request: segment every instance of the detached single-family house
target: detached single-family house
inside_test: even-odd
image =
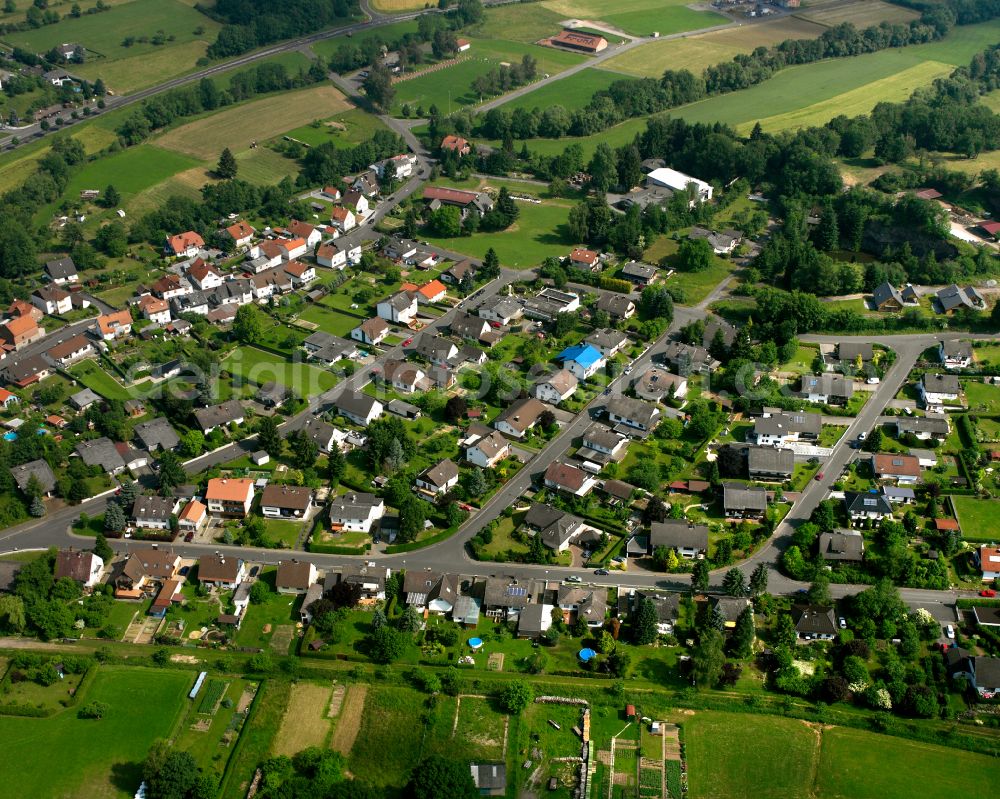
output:
[[[637,397],[654,402],[659,402],[673,398],[680,399],[686,396],[688,389],[688,383],[687,378],[673,374],[657,367],[651,366],[632,380],[632,385]]]
[[[137,598],[142,595],[140,589],[152,584],[161,584],[176,577],[181,564],[181,557],[170,549],[148,548],[134,550],[118,568],[114,578],[116,597],[121,593],[129,594],[135,592]]]
[[[241,248],[249,245],[257,231],[245,221],[240,220],[229,226],[224,229],[224,233],[232,241],[235,248]]]
[[[708,527],[704,525],[696,525],[684,520],[669,519],[662,522],[652,522],[650,526],[649,547],[650,555],[659,547],[664,547],[675,550],[678,556],[690,559],[700,559],[706,556],[708,548]]]
[[[200,249],[205,247],[205,243],[202,237],[197,233],[193,231],[186,232],[166,237],[165,252],[176,257],[192,258],[197,256]]]
[[[680,595],[676,593],[663,593],[640,589],[623,587],[619,589],[618,610],[621,617],[633,617],[638,611],[641,604],[647,601],[651,602],[656,610],[657,616],[657,632],[661,635],[672,635],[679,616]]]
[[[583,434],[580,448],[575,455],[579,458],[599,463],[605,463],[622,458],[626,454],[629,438],[598,422],[593,422]]]
[[[812,403],[843,405],[854,395],[854,382],[842,376],[829,373],[818,375],[803,375],[801,379],[800,396]]]
[[[873,292],[871,303],[875,310],[883,312],[894,312],[901,311],[904,305],[904,299],[899,290],[892,283],[886,282],[876,287]]]
[[[786,448],[751,446],[746,448],[747,456],[747,466],[749,479],[770,482],[779,482],[791,479],[794,469],[794,451]]]
[[[60,366],[67,366],[82,358],[94,354],[95,350],[91,340],[82,334],[70,338],[48,350],[46,356]]]
[[[899,416],[894,419],[892,423],[895,427],[898,436],[912,435],[921,440],[928,440],[933,439],[941,441],[945,440],[949,434],[950,428],[947,416],[940,414],[930,414],[924,417]]]
[[[276,573],[275,587],[278,593],[288,595],[295,595],[304,593],[319,580],[317,570],[313,563],[293,559],[285,561],[279,561]]]
[[[345,494],[334,498],[328,507],[331,529],[335,532],[345,531],[370,533],[374,524],[383,517],[385,509],[384,502],[381,498],[373,494],[350,491]]]
[[[19,489],[23,494],[27,492],[33,477],[36,481],[44,496],[51,496],[56,487],[56,478],[54,472],[46,461],[42,459],[37,459],[17,466],[11,467],[10,471]]]
[[[415,486],[421,491],[435,496],[446,493],[458,484],[459,472],[457,465],[451,459],[446,458],[434,466],[430,467],[415,478]]]
[[[205,495],[205,500],[210,513],[226,516],[243,518],[248,514],[254,498],[254,480],[247,478],[211,478],[208,483]]]
[[[476,267],[474,263],[469,259],[465,259],[455,264],[447,269],[441,274],[440,278],[443,282],[455,285],[460,284],[467,274],[471,273],[472,279],[475,279]],[[412,252],[407,252],[403,257],[411,255],[415,252],[415,247]]]
[[[990,582],[1000,578],[1000,548],[992,546],[984,546],[979,547],[978,554],[979,566],[981,570],[981,576],[982,582]]]
[[[352,339],[371,346],[381,343],[388,334],[390,329],[388,324],[382,317],[374,317],[366,320],[350,331]]]
[[[917,483],[921,476],[921,470],[918,459],[911,455],[904,455],[896,453],[878,453],[873,456],[872,463],[873,473],[878,480],[892,480],[901,485],[911,485]]]
[[[31,302],[47,315],[59,315],[69,313],[72,309],[72,295],[64,289],[52,284],[48,284],[40,287],[32,292]]]
[[[485,763],[470,763],[470,770],[474,784],[480,796],[493,796],[500,797],[506,794],[507,779],[506,764],[497,762],[487,762]],[[464,39],[457,39],[459,52],[470,49],[471,45],[469,41]]]
[[[478,315],[484,319],[505,326],[516,322],[522,318],[524,310],[520,303],[508,297],[498,297],[483,304],[478,310]]]
[[[669,366],[674,374],[686,377],[694,373],[703,373],[711,371],[719,366],[719,362],[713,358],[706,348],[696,345],[691,345],[676,341],[669,341],[665,346],[661,356],[664,363]]]
[[[198,564],[198,572],[197,576],[200,583],[212,587],[228,590],[233,590],[246,577],[246,564],[242,559],[232,556],[214,554],[201,557]]]
[[[103,559],[92,552],[72,549],[58,550],[56,558],[54,573],[55,579],[69,578],[80,584],[85,588],[93,588],[99,581],[105,565]]]
[[[95,439],[79,442],[75,448],[76,454],[89,466],[96,466],[106,473],[112,475],[120,474],[126,470],[126,463],[112,441],[105,436]]]
[[[221,274],[214,265],[199,258],[187,270],[186,275],[188,279],[198,290],[207,291],[213,290],[219,287],[223,284],[224,280]]]
[[[506,435],[519,439],[524,437],[528,430],[532,428],[538,421],[539,416],[546,410],[546,406],[536,398],[525,398],[516,401],[498,415],[492,424],[496,429]]]
[[[655,279],[657,270],[654,266],[632,261],[622,267],[621,272],[622,277],[639,286],[644,286],[648,285]]]
[[[625,295],[620,295],[608,293],[602,293],[596,304],[596,308],[609,314],[612,319],[626,320],[632,317],[636,311],[635,303]]]
[[[946,369],[960,369],[969,367],[974,359],[974,354],[971,342],[946,339],[940,342],[938,351],[940,360]]]
[[[313,490],[305,486],[282,485],[271,483],[264,488],[261,494],[260,510],[263,515],[270,518],[282,518],[303,519],[307,517],[313,503]]]
[[[701,239],[707,241],[716,255],[727,255],[732,253],[742,240],[742,234],[738,231],[731,229],[727,229],[721,232],[717,232],[695,226],[690,231],[689,238],[695,240]]]
[[[310,264],[295,260],[285,263],[283,270],[290,278],[294,288],[301,288],[307,286],[317,278],[315,267]]]
[[[360,392],[344,390],[339,396],[335,403],[335,407],[338,413],[357,425],[364,427],[383,414],[384,407],[381,403],[368,395]]]
[[[0,326],[0,341],[5,347],[16,351],[44,337],[45,333],[44,328],[39,327],[33,317],[28,315],[11,318]],[[13,378],[10,374],[11,370],[7,369],[8,376],[16,382],[18,378]]]
[[[418,312],[418,303],[415,295],[405,291],[401,291],[377,303],[377,315],[386,321],[407,326],[413,322]]]
[[[422,333],[416,343],[415,350],[417,355],[435,366],[446,367],[457,359],[459,352],[457,345],[451,340],[429,333]]]
[[[856,531],[850,530],[837,530],[821,533],[818,540],[818,551],[821,558],[828,562],[836,562],[859,563],[863,561],[864,547],[864,540],[862,535]]]
[[[477,437],[465,447],[465,458],[470,463],[483,469],[492,469],[501,461],[510,456],[510,446],[506,439],[498,431],[494,431],[484,428],[485,432]]]
[[[452,334],[462,338],[474,341],[488,341],[491,345],[496,340],[491,335],[492,329],[488,321],[483,318],[465,313],[457,313],[449,325]]]
[[[149,295],[141,298],[137,305],[141,312],[144,318],[148,319],[156,325],[165,325],[171,321],[171,313],[169,303],[165,300]]]
[[[949,314],[957,309],[964,308],[980,310],[986,307],[985,299],[973,286],[969,285],[962,287],[953,284],[939,290],[935,296],[938,312],[945,314]]]
[[[961,391],[961,386],[957,376],[925,373],[917,387],[923,403],[926,407],[939,406],[949,402],[956,402],[959,398]]]
[[[238,400],[230,400],[222,403],[204,408],[195,409],[193,413],[198,424],[202,431],[207,434],[220,427],[224,428],[234,424],[239,425],[243,423],[245,418],[245,411]]]
[[[612,358],[620,352],[628,345],[629,341],[628,336],[623,332],[611,329],[598,329],[585,338],[584,343],[597,349],[604,358],[608,359]]]
[[[57,285],[76,283],[79,279],[78,270],[72,258],[68,256],[57,259],[47,261],[44,267],[45,276],[53,283]]]
[[[571,267],[586,271],[592,271],[595,266],[599,266],[599,253],[588,249],[580,248],[576,248],[570,252],[569,260]]]
[[[836,638],[838,629],[834,616],[834,609],[811,605],[795,609],[795,627],[797,639],[805,641],[822,640],[832,640]]]
[[[179,443],[179,436],[165,417],[158,417],[151,420],[137,424],[133,430],[134,439],[145,449],[151,452],[173,450]]]
[[[170,520],[177,507],[177,500],[172,497],[146,496],[139,496],[134,501],[129,516],[131,522],[136,528],[159,530],[167,530],[170,526]]]
[[[603,588],[594,589],[566,584],[560,584],[557,595],[557,603],[560,609],[566,614],[576,614],[576,618],[581,618],[585,620],[589,628],[594,629],[603,627],[607,613],[607,591]]]
[[[802,442],[813,442],[818,439],[822,426],[822,418],[820,414],[796,412],[781,412],[777,413],[767,413],[755,419],[753,430],[749,437],[759,446],[777,447]]]
[[[578,387],[578,379],[575,374],[565,367],[550,375],[541,378],[534,384],[533,393],[537,399],[550,404],[556,405],[572,396]]]
[[[468,141],[461,137],[453,134],[449,134],[444,136],[440,144],[441,151],[447,151],[455,153],[460,156],[468,155],[471,151],[471,147]]]
[[[322,454],[328,454],[335,450],[339,450],[340,446],[338,438],[336,434],[336,430],[333,426],[319,418],[312,416],[308,420],[303,428],[303,432],[315,443]]]
[[[98,316],[95,327],[96,334],[104,341],[111,341],[131,335],[133,319],[128,309]]]
[[[558,461],[553,461],[546,469],[543,480],[544,486],[576,496],[586,496],[596,484],[596,480],[591,474],[576,466]]]
[[[893,513],[892,505],[886,497],[878,492],[871,491],[869,492],[846,492],[844,497],[845,507],[848,517],[852,523],[860,525],[867,521],[876,523],[885,518],[890,518]]]
[[[538,535],[545,546],[554,551],[559,552],[566,550],[570,544],[578,540],[586,526],[582,519],[574,515],[546,504],[533,502],[524,518],[524,524]]]
[[[659,421],[660,411],[656,406],[643,400],[626,397],[614,397],[607,403],[606,410],[610,421],[616,425],[621,425],[632,430],[637,430],[643,433],[647,433],[653,429]]]
[[[767,509],[767,491],[762,487],[754,487],[733,483],[726,483],[723,487],[723,499],[724,511],[727,518],[746,519],[759,519],[763,517]]]
[[[187,532],[197,532],[204,526],[207,521],[207,507],[202,502],[192,499],[183,508],[178,517],[178,522],[180,530]]]

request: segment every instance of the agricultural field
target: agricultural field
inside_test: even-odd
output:
[[[376,132],[386,128],[377,117],[360,109],[351,109],[323,119],[316,119],[307,124],[285,132],[282,136],[298,141],[313,147],[325,143],[330,143],[339,148],[348,148],[368,140]]]
[[[323,746],[330,733],[330,721],[327,716],[333,689],[330,684],[321,684],[301,682],[292,686],[290,699],[272,748],[274,754],[290,756],[310,746]]]
[[[548,9],[542,3],[516,4],[493,7],[485,9],[484,20],[471,30],[476,36],[486,39],[498,39],[529,43],[533,43],[558,32],[562,27],[561,23],[567,16]]]
[[[191,672],[102,667],[81,698],[82,702],[99,701],[109,705],[109,713],[101,720],[78,719],[75,709],[68,709],[44,719],[0,716],[0,736],[5,742],[5,756],[0,762],[0,778],[10,796],[87,796],[96,799],[114,799],[133,795],[141,780],[141,765],[153,740],[169,736],[186,702],[185,695],[194,681]],[[52,752],[58,752],[59,768],[52,768]]]
[[[372,0],[371,7],[377,11],[388,13],[397,13],[422,9],[427,6],[426,0]]]
[[[471,84],[477,78],[500,66],[500,62],[519,63],[524,55],[530,55],[536,59],[539,79],[543,74],[556,74],[584,60],[585,56],[513,41],[478,39],[473,39],[471,50],[460,55],[458,63],[420,76],[404,80],[395,84],[396,96],[393,106],[393,113],[398,116],[403,105],[428,107],[434,103],[445,113],[455,106],[478,104],[482,98],[472,93]]]
[[[699,75],[706,67],[729,61],[739,54],[752,52],[756,47],[773,45],[788,39],[810,39],[818,37],[824,30],[823,26],[795,17],[785,17],[765,22],[676,39],[656,41],[631,50],[602,63],[600,69],[626,73],[639,76],[660,77],[666,69],[674,70],[687,69]]]
[[[598,69],[587,69],[523,95],[503,105],[504,110],[510,112],[517,108],[523,108],[528,110],[543,109],[559,105],[571,111],[583,108],[588,104],[595,93],[610,86],[614,82],[627,77]]]
[[[608,0],[545,0],[541,6],[560,15],[565,19],[581,19],[587,21],[600,21],[627,33],[646,37],[656,32],[666,35],[728,23],[728,18],[714,12],[698,11],[689,8],[686,0],[621,0],[615,3]]]
[[[240,179],[259,185],[270,185],[277,184],[287,176],[295,177],[297,170],[297,166],[295,162],[276,152],[266,147],[259,147],[236,154]],[[199,185],[209,182],[206,178]]]
[[[61,20],[58,24],[7,34],[4,39],[6,43],[36,52],[44,52],[64,42],[78,42],[86,49],[85,63],[73,71],[88,79],[103,78],[110,88],[119,93],[133,91],[194,69],[196,61],[204,56],[208,45],[215,37],[220,25],[191,6],[177,0],[131,0],[116,5],[109,11]]]
[[[254,140],[260,142],[282,134],[288,129],[347,109],[350,105],[339,91],[331,86],[319,86],[269,97],[230,108],[176,128],[159,137],[156,142],[158,146],[197,158],[214,162],[223,148],[228,147],[235,153],[248,150]]]
[[[337,382],[336,376],[332,373],[302,362],[293,363],[267,351],[248,346],[238,348],[224,358],[221,364],[221,368],[250,382],[259,385],[271,381],[281,384],[302,397],[310,397],[332,388]]]
[[[848,21],[857,28],[862,29],[886,21],[892,23],[906,23],[919,17],[919,12],[879,0],[857,0],[853,2],[840,4],[831,3],[813,4],[797,13],[797,17],[828,27],[833,27]]]

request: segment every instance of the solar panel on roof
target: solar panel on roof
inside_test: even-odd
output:
[[[904,462],[900,459],[893,459],[892,464],[893,462],[893,466],[902,466]]]
[[[509,586],[506,590],[506,595],[513,597],[517,597],[526,596],[527,592],[526,588],[519,586]]]
[[[876,500],[874,499],[865,498],[864,501],[864,505],[867,506],[875,506],[876,504]]]

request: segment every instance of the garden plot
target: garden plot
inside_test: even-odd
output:
[[[324,746],[330,731],[330,723],[326,715],[332,693],[332,686],[310,683],[299,683],[292,686],[290,698],[273,745],[274,754],[290,756],[310,746]]]
[[[479,758],[488,761],[503,761],[506,756],[506,746],[508,731],[508,717],[499,715],[490,708],[488,698],[481,696],[464,695],[457,698],[452,738],[476,746],[480,752]]]

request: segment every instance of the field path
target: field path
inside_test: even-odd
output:
[[[368,686],[363,684],[355,684],[348,687],[342,708],[340,717],[336,724],[330,743],[330,748],[346,756],[349,755],[359,731],[367,693]]]

